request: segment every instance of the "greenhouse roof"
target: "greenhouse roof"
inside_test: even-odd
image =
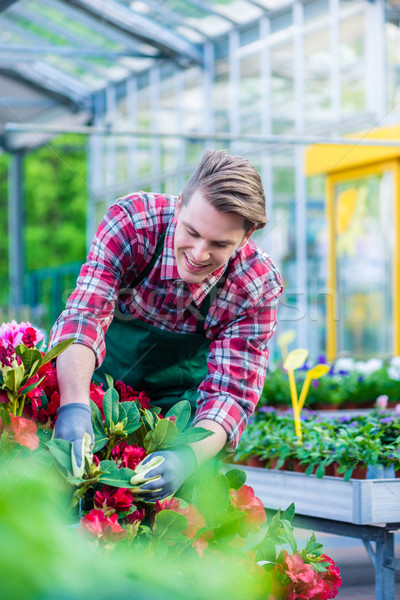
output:
[[[0,147],[11,150],[41,144],[43,137],[5,134],[7,123],[61,123],[73,126],[90,121],[93,94],[111,84],[127,79],[130,75],[146,69],[160,60],[170,59],[181,65],[203,64],[203,44],[231,30],[256,21],[265,14],[291,4],[290,0],[29,0],[0,0]]]

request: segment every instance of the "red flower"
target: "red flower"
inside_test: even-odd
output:
[[[7,404],[9,400],[7,394],[2,390],[0,390],[0,404]]]
[[[27,397],[32,400],[33,399],[38,398],[43,394],[43,390],[41,386],[42,385],[39,385],[34,388],[27,393]],[[22,395],[24,394],[24,389],[31,385],[38,382],[40,378],[39,374],[36,374],[29,379],[24,387],[19,389],[19,394]]]
[[[321,576],[329,589],[329,595],[326,597],[329,599],[335,598],[338,592],[339,587],[342,583],[339,570],[335,563],[331,558],[324,554],[323,553],[321,557],[324,562],[329,562],[330,566],[328,567],[326,572],[321,573]]]
[[[120,401],[138,401],[142,409],[150,409],[150,399],[146,392],[141,391],[141,392],[134,391],[131,387],[118,380],[115,383],[115,387],[118,392],[120,397]]]
[[[97,508],[101,508],[106,514],[110,514],[115,511],[120,512],[125,512],[129,510],[133,503],[133,496],[131,492],[124,488],[114,488],[107,485],[103,486],[101,491],[96,491],[94,498],[94,503]]]
[[[13,346],[9,343],[5,344],[1,338],[0,341],[0,365],[3,367],[12,367],[12,362],[15,358],[14,350]]]
[[[22,336],[22,343],[28,348],[33,348],[35,345],[36,340],[37,342],[37,331],[32,327],[27,327],[25,331]]]
[[[60,406],[60,396],[58,391],[54,391],[50,397],[50,401],[47,408],[47,412],[50,417],[55,417],[57,413],[57,411]]]
[[[290,556],[284,549],[284,559],[282,563],[278,565],[272,574],[275,582],[273,592],[273,597],[280,598],[287,600],[328,600],[329,596],[329,589],[322,576],[324,574],[315,571],[310,564],[304,562],[300,554],[296,553]]]
[[[173,510],[177,512],[179,512],[180,506],[180,500],[174,497],[169,500],[165,500],[161,502],[158,500],[156,501],[154,509],[154,513],[157,514],[163,510]]]
[[[90,387],[90,399],[94,401],[97,406],[100,410],[103,417],[104,418],[102,403],[103,405],[103,399],[105,392],[103,389],[103,384],[97,385],[91,382]]]
[[[11,433],[15,441],[21,445],[27,447],[31,450],[38,448],[39,444],[39,439],[37,435],[37,427],[35,423],[28,419],[10,414],[11,426]],[[6,429],[10,429],[7,426]]]
[[[128,524],[133,524],[137,522],[141,522],[143,519],[145,515],[145,509],[138,509],[126,516],[124,520]]]
[[[38,372],[39,377],[46,376],[41,385],[45,394],[48,399],[51,398],[52,394],[57,391],[58,394],[58,386],[56,369],[55,369],[50,361],[41,366]]]
[[[110,516],[106,516],[102,510],[97,509],[93,509],[81,519],[81,523],[82,527],[99,540],[106,541],[116,541],[126,536],[126,531],[122,528],[118,522],[118,517],[117,512]]]
[[[240,526],[240,534],[246,536],[249,531],[257,531],[262,524],[266,521],[266,516],[262,501],[254,495],[254,491],[249,485],[243,485],[237,490],[230,490],[230,494],[232,505],[237,509],[244,512],[246,514],[246,518],[242,522]]]
[[[146,456],[146,451],[141,447],[135,444],[124,447],[121,457],[121,463],[123,467],[128,467],[134,471],[137,466]]]

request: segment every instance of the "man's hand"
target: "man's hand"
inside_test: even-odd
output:
[[[139,495],[146,501],[154,501],[158,499],[162,499],[176,492],[182,484],[195,470],[197,466],[197,461],[194,451],[188,446],[183,446],[173,450],[156,451],[152,453],[143,460],[135,469],[135,474],[131,479],[131,484],[136,486],[134,492]]]
[[[91,465],[93,458],[93,450],[94,439],[91,410],[89,406],[85,404],[74,402],[60,407],[57,412],[58,417],[55,425],[53,438],[63,439],[73,443],[71,456],[73,473],[74,477],[82,478],[85,468],[85,457]]]

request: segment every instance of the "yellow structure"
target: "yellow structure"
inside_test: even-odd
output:
[[[350,135],[351,139],[399,140],[399,146],[370,146],[321,144],[309,148],[306,153],[306,176],[326,175],[326,206],[329,234],[328,287],[330,291],[326,305],[327,357],[332,360],[339,354],[364,355],[367,347],[371,356],[400,355],[400,125]]]

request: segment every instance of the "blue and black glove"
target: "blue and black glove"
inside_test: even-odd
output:
[[[131,484],[135,486],[134,493],[139,495],[145,501],[153,502],[164,498],[175,493],[183,483],[195,470],[197,466],[197,460],[194,451],[188,446],[183,446],[173,450],[155,451],[148,456],[136,467],[135,472],[131,479]]]
[[[63,439],[72,443],[71,457],[73,476],[78,478],[82,478],[85,471],[85,458],[91,465],[93,460],[93,453],[94,437],[92,423],[92,416],[90,407],[81,403],[71,403],[60,407],[57,411],[57,419],[54,429],[53,438],[58,439]]]

